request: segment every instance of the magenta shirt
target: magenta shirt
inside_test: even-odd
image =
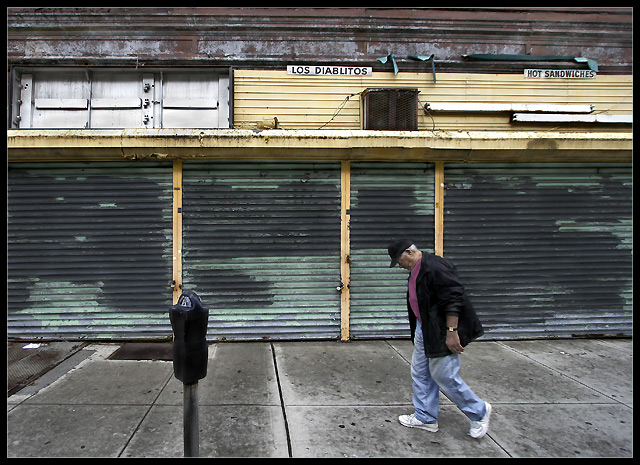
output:
[[[417,263],[411,271],[409,281],[408,287],[409,295],[409,303],[412,310],[421,324],[419,308],[416,291],[416,280],[420,270],[421,266],[421,261],[418,261]]]

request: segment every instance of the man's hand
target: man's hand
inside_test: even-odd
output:
[[[446,340],[446,344],[450,351],[454,354],[461,354],[464,350],[460,342],[459,336],[457,331],[447,331]]]
[[[450,351],[454,354],[461,354],[464,350],[460,342],[459,336],[457,331],[449,331],[447,330],[445,343]],[[458,317],[451,315],[447,315],[446,319],[446,323],[447,327],[458,328]]]

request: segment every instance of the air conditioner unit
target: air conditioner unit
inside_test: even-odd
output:
[[[418,102],[417,95],[419,91],[417,89],[395,88],[384,88],[382,89],[367,89],[362,93],[363,107],[363,129],[378,130],[417,130],[417,114]]]

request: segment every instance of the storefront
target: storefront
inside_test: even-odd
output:
[[[453,260],[484,324],[487,339],[632,334],[632,130],[631,9],[565,9],[522,8],[305,9],[200,8],[15,8],[8,10],[8,336],[16,339],[163,340],[172,336],[167,311],[185,288],[196,291],[210,310],[209,340],[407,338],[406,271],[388,268],[387,244],[398,237],[412,237],[421,249]],[[568,45],[555,40],[569,28],[576,33]]]
[[[577,141],[566,134],[540,135],[556,148],[552,153],[530,151],[531,140],[519,139],[516,133],[495,135],[493,141],[450,138],[433,142],[428,134],[414,132],[412,136],[393,134],[270,131],[267,135],[250,131],[212,130],[207,133],[184,130],[174,151],[181,161],[157,161],[158,139],[140,135],[127,137],[129,161],[114,162],[120,155],[105,155],[105,145],[120,144],[124,130],[117,136],[109,132],[82,133],[60,140],[59,134],[18,132],[10,137],[9,197],[9,335],[17,337],[122,339],[163,338],[171,334],[165,313],[182,288],[196,290],[211,309],[209,336],[212,340],[407,337],[404,272],[387,267],[386,244],[395,237],[410,236],[426,251],[441,253],[455,262],[485,324],[488,338],[631,334],[631,277],[631,166],[617,159],[631,141],[622,134],[607,141],[592,134]],[[610,162],[462,163],[454,159],[486,156],[480,147],[476,153],[469,146],[492,146],[491,154],[501,158],[574,156],[613,158]],[[338,158],[368,150],[380,157],[405,152],[406,161],[342,161]],[[281,160],[215,160],[215,153],[234,154],[281,153]],[[64,158],[98,157],[91,162],[32,162],[54,151]],[[416,162],[416,158],[442,153],[452,162]],[[306,160],[289,161],[298,153],[307,153]],[[201,156],[184,157],[189,150]]]

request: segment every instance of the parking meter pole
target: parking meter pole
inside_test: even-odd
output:
[[[184,410],[183,414],[184,432],[184,457],[199,457],[199,426],[198,403],[198,383],[192,384],[184,384]]]

